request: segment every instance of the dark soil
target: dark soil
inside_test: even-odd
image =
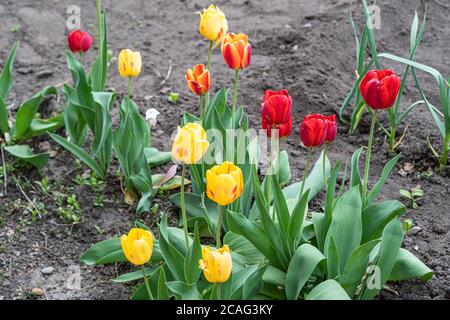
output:
[[[112,166],[104,191],[104,208],[94,206],[97,193],[89,186],[76,184],[73,180],[78,175],[86,174],[86,168],[78,165],[71,155],[49,140],[51,150],[56,152],[45,169],[40,172],[17,164],[8,181],[8,194],[0,199],[0,299],[30,298],[32,288],[44,288],[46,299],[127,299],[132,291],[131,287],[113,283],[111,279],[127,269],[126,265],[89,267],[79,262],[80,255],[94,243],[125,232],[137,218],[133,209],[124,204],[119,180],[116,176],[117,162]],[[260,125],[259,106],[265,89],[287,88],[293,97],[295,130],[285,146],[288,151],[295,182],[302,177],[306,154],[300,145],[298,123],[308,113],[336,113],[356,77],[354,71],[355,59],[354,40],[348,16],[353,11],[356,22],[362,24],[360,1],[344,0],[280,0],[274,1],[231,0],[216,2],[226,14],[231,31],[247,33],[253,46],[252,66],[241,73],[239,103],[247,106],[251,124],[255,129]],[[158,124],[153,133],[153,146],[166,151],[171,144],[171,134],[184,112],[197,112],[197,100],[189,93],[184,81],[184,71],[196,63],[205,62],[207,45],[197,32],[198,20],[195,12],[208,5],[210,1],[194,0],[165,1],[159,0],[103,0],[103,6],[108,12],[110,46],[116,56],[119,50],[126,47],[141,51],[144,67],[142,75],[134,81],[134,98],[143,112],[152,106],[161,112]],[[426,285],[414,280],[389,285],[392,290],[381,291],[380,299],[450,299],[450,253],[449,176],[439,176],[437,164],[426,144],[427,136],[438,146],[442,140],[428,111],[422,108],[413,113],[407,120],[409,132],[400,149],[402,158],[384,188],[380,198],[400,199],[399,189],[409,189],[419,184],[426,193],[417,210],[409,210],[405,218],[412,219],[418,229],[406,236],[404,245],[424,261],[436,274]],[[2,26],[0,37],[0,66],[4,63],[9,50],[18,39],[21,43],[15,66],[15,83],[8,102],[15,111],[19,103],[46,85],[57,85],[70,79],[65,60],[66,38],[65,20],[67,7],[76,3],[81,7],[82,27],[95,33],[96,23],[95,1],[41,0],[3,0],[0,5],[0,19]],[[427,1],[412,0],[380,1],[382,24],[376,34],[379,50],[403,56],[408,55],[410,25],[415,11],[423,12],[423,3],[429,6],[428,22],[423,41],[417,53],[417,61],[433,66],[445,76],[450,74],[449,25],[450,5],[443,0]],[[341,123],[338,138],[330,147],[329,156],[333,162],[349,160],[352,152],[367,141],[369,119],[364,118],[355,134],[349,136],[347,126]],[[74,225],[65,223],[58,214],[59,205],[54,198],[55,191],[67,196],[74,194],[80,203],[82,222]],[[382,132],[378,130],[371,171],[372,182],[378,177],[384,164],[391,158]],[[231,85],[232,71],[225,67],[217,49],[212,58],[212,77],[215,90],[224,85]],[[43,204],[48,214],[33,219],[25,208],[28,203],[25,196]],[[126,92],[126,82],[119,77],[115,65],[111,69],[108,85],[120,92]],[[438,98],[434,80],[421,74],[423,87],[437,106]],[[174,219],[179,213],[164,196],[154,200]],[[410,80],[403,101],[405,105],[418,99]],[[63,100],[52,99],[43,106],[50,112],[63,109]],[[47,196],[37,184],[44,177],[48,177],[51,191]],[[177,103],[168,103],[167,96],[170,91],[182,93]],[[44,137],[31,142],[35,149],[47,149]],[[70,285],[78,272],[82,278],[79,288]],[[402,66],[383,61],[383,65],[401,72]],[[142,216],[147,223],[153,226],[158,217]],[[171,64],[171,77],[161,86]],[[86,55],[87,64],[95,57],[92,51]],[[426,179],[424,172],[430,173]]]

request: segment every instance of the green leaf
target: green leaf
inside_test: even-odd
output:
[[[327,260],[327,273],[328,271],[327,278],[330,279],[337,279],[339,278],[341,273],[340,266],[340,256],[339,249],[337,246],[335,239],[331,236],[329,241],[330,243],[325,252],[325,253]]]
[[[288,228],[289,241],[296,247],[299,242],[300,242],[303,235],[304,222],[306,215],[308,211],[308,206],[309,190],[307,190],[302,196],[300,200],[297,203],[292,212]]]
[[[169,240],[167,225],[167,217],[168,216],[164,215],[161,222],[158,226],[160,235],[159,244],[162,255],[170,271],[176,280],[185,281],[184,266],[184,257],[175,247]]]
[[[13,64],[15,59],[17,48],[19,47],[20,43],[21,42],[17,42],[16,44],[11,50],[9,54],[3,69],[2,73],[0,75],[0,97],[5,103],[7,99],[7,97],[12,86],[13,81],[12,78],[12,72]]]
[[[228,222],[229,228],[232,232],[243,236],[257,248],[274,266],[280,269],[283,269],[282,265],[280,264],[276,250],[272,247],[271,242],[268,238],[263,228],[255,222],[249,220],[241,213],[232,213],[227,215]]]
[[[351,300],[345,291],[337,281],[333,280],[326,280],[318,285],[306,296],[305,300]]]
[[[189,248],[184,260],[184,266],[185,278],[187,283],[192,283],[197,282],[201,272],[201,269],[198,267],[199,261],[202,257],[202,248],[201,248],[199,232],[198,228],[198,224],[196,222],[194,229],[194,240]]]
[[[230,248],[233,254],[238,254],[245,258],[247,264],[256,264],[264,259],[264,257],[259,250],[244,237],[244,236],[236,234],[230,231],[225,234],[223,240],[224,244],[227,244]]]
[[[393,219],[401,216],[406,213],[406,207],[400,202],[396,200],[388,200],[376,204],[371,206],[364,209],[362,213],[362,224],[363,228],[362,237],[362,244],[381,237],[384,229],[387,224]]]
[[[365,206],[370,206],[380,192],[385,182],[401,156],[401,154],[399,154],[396,156],[387,163],[383,169],[379,180],[373,187],[369,193],[367,197]]]
[[[47,132],[51,132],[55,131],[64,126],[64,118],[62,113],[56,116],[48,119],[40,119],[36,118],[32,120],[29,129],[22,139],[25,140],[29,139],[33,137],[41,135]]]
[[[93,65],[90,76],[92,84],[93,91],[100,92],[104,91],[106,83],[108,71],[108,65],[107,50],[108,52],[107,42],[106,14],[102,14],[102,31],[100,36],[99,34],[99,53]]]
[[[161,267],[160,270],[158,282],[157,292],[157,296],[158,300],[169,300],[169,294],[168,290],[167,281],[165,273],[164,268]]]
[[[350,187],[361,186],[362,186],[361,175],[360,176],[359,163],[360,157],[363,150],[363,146],[354,152],[351,159],[351,168],[350,183]]]
[[[317,266],[321,261],[325,260],[325,256],[316,248],[309,244],[303,244],[296,250],[289,264],[286,280],[285,290],[287,299],[292,300],[297,300],[300,292],[310,277]]]
[[[358,286],[361,282],[364,275],[368,267],[370,254],[373,249],[380,241],[380,239],[375,239],[360,246],[354,250],[350,256],[342,273],[339,281],[341,285],[346,291],[350,297],[353,297],[356,291]]]
[[[56,142],[70,152],[77,158],[84,163],[92,170],[104,181],[106,177],[103,170],[94,158],[83,149],[82,148],[55,134],[49,133],[50,137]]]
[[[304,191],[310,189],[308,201],[315,197],[316,194],[322,190],[324,186],[323,167],[323,151],[320,157],[316,162],[311,172],[307,178],[305,183],[305,187]],[[288,186],[283,189],[283,193],[286,199],[295,199],[295,200],[299,199],[299,195],[302,182],[298,182]],[[326,165],[325,174],[328,176],[331,170],[331,166],[328,157],[326,159]]]
[[[351,252],[360,245],[362,233],[361,210],[361,197],[358,187],[353,187],[338,200],[333,211],[333,218],[325,239],[324,252],[327,252],[330,245],[331,236],[336,242],[337,248],[339,252],[339,256],[340,270],[342,271]]]
[[[429,268],[413,254],[406,249],[400,248],[399,252],[388,280],[395,281],[400,281],[413,278],[420,278],[423,283],[431,279],[433,275],[433,271]]]
[[[282,233],[287,243],[289,248],[291,243],[288,239],[289,225],[291,219],[288,207],[286,201],[282,192],[276,176],[274,175],[271,180],[272,181],[272,185],[274,197],[274,209],[277,215],[278,222],[281,227]],[[256,174],[256,171],[253,172]]]
[[[9,131],[9,125],[8,121],[9,117],[9,113],[5,101],[0,96],[0,135],[1,135]]]
[[[15,157],[20,159],[32,165],[38,169],[41,169],[46,166],[50,155],[42,153],[38,154],[33,154],[31,148],[27,145],[14,145],[10,146],[7,146],[3,149]]]
[[[119,236],[118,238],[114,238],[102,241],[92,246],[80,257],[80,261],[88,265],[98,265],[126,261],[121,245]]]
[[[286,273],[271,265],[269,265],[266,270],[263,276],[263,281],[270,284],[280,287],[284,287],[286,283],[286,279],[287,275]]]
[[[167,163],[171,161],[171,152],[163,152],[159,151],[155,148],[147,147],[148,148],[144,148],[144,153],[147,160],[147,163],[152,167],[156,167]]]
[[[143,274],[142,269],[140,269],[135,271],[124,274],[121,275],[112,280],[113,282],[118,283],[124,283],[141,279],[143,279]],[[155,266],[147,267],[146,266],[145,271],[147,275],[153,273],[156,269],[159,266]]]
[[[399,219],[395,218],[388,223],[384,229],[380,246],[378,256],[374,263],[375,267],[375,274],[369,275],[366,279],[362,292],[360,296],[362,300],[369,300],[376,296],[389,278],[390,275],[398,255],[399,251],[404,236],[401,223]],[[375,283],[372,283],[373,277],[375,278]],[[377,277],[379,281],[376,281]]]
[[[180,281],[170,281],[172,282],[167,282],[167,286],[169,290],[178,295],[181,297],[181,300],[202,300],[202,296],[199,292],[195,283],[191,284],[188,284],[184,282]]]
[[[47,87],[42,90],[36,94],[30,99],[21,104],[16,114],[15,122],[11,130],[11,135],[13,140],[17,141],[22,140],[27,133],[33,120],[35,117],[39,107],[44,100],[46,96],[51,94],[56,95],[57,91],[55,87]]]

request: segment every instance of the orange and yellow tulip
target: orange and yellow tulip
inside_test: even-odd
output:
[[[230,162],[225,162],[220,165],[217,165],[210,169],[206,173],[206,183],[207,181],[206,191],[208,198],[220,205],[225,206],[234,202],[242,194],[243,188],[243,175],[241,169]]]
[[[199,262],[199,266],[203,273],[207,281],[211,283],[221,283],[226,282],[229,278],[231,274],[232,268],[232,261],[231,252],[228,246],[226,245],[218,249],[214,250],[207,246],[202,247],[202,258]]]
[[[243,69],[248,67],[250,63],[252,50],[247,35],[241,33],[237,34],[232,33],[228,33],[223,40],[221,49],[223,57],[227,65],[232,69]]]
[[[194,94],[199,95],[203,95],[209,91],[210,87],[210,74],[203,64],[197,64],[191,69],[187,69],[185,77],[186,81],[189,88]]]
[[[202,126],[198,123],[189,123],[182,127],[183,128],[178,128],[178,132],[175,138],[174,142],[172,146],[172,158],[175,162],[179,162],[185,164],[193,164],[200,160],[206,152],[209,146],[206,133]]]

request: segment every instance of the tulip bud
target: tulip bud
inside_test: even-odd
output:
[[[227,21],[223,12],[219,8],[212,4],[206,9],[203,9],[203,13],[197,12],[200,16],[199,30],[201,35],[210,41],[216,41],[214,48],[218,46],[222,41],[224,37],[228,30],[228,26]]]
[[[324,142],[327,135],[328,123],[324,116],[319,114],[314,114],[310,115],[307,115],[304,119],[300,125],[300,135],[302,143],[306,147],[317,147],[323,145]]]
[[[231,252],[228,246],[224,245],[223,247],[215,250],[212,250],[209,246],[202,247],[202,258],[199,262],[199,266],[203,273],[207,281],[211,283],[221,283],[226,282],[229,278],[231,274],[232,268],[232,261]]]
[[[360,92],[367,106],[375,110],[382,109],[387,109],[393,106],[397,97],[400,88],[401,80],[392,70],[372,70],[365,75],[360,84]]]
[[[172,146],[172,157],[173,161],[178,162],[185,164],[193,164],[200,160],[206,152],[209,146],[209,143],[207,139],[206,132],[200,124],[196,123],[189,123],[182,127],[183,128],[178,128],[178,132],[175,138],[174,142]]]
[[[250,43],[248,41],[248,36],[242,33],[236,34],[232,33],[228,33],[223,40],[221,49],[223,57],[227,65],[232,69],[243,69],[249,66],[251,59],[251,53],[252,51]]]
[[[210,74],[203,64],[197,64],[191,69],[187,69],[185,77],[186,81],[189,88],[194,94],[199,95],[203,95],[209,91],[210,87]]]
[[[142,67],[142,63],[141,56],[139,52],[134,52],[128,49],[123,49],[120,53],[118,57],[118,66],[119,72],[122,77],[137,77],[141,72]]]
[[[80,30],[74,30],[69,33],[67,38],[68,40],[68,44],[71,51],[75,53],[84,53],[88,51],[91,47],[93,43],[93,39],[91,35],[87,32],[84,32]]]
[[[225,206],[232,203],[241,196],[243,189],[243,175],[241,169],[230,162],[225,162],[206,171],[206,193],[208,198],[220,205]]]
[[[128,261],[135,265],[142,265],[148,262],[152,256],[153,252],[153,236],[150,231],[139,228],[134,228],[129,231],[128,235],[122,235],[120,240],[123,252]]]
[[[266,130],[268,137],[271,137],[272,129],[277,129],[278,131],[279,138],[286,138],[292,133],[292,116],[291,112],[292,100],[287,90],[283,90],[277,91],[267,90],[265,93],[261,111],[262,124],[262,128]]]

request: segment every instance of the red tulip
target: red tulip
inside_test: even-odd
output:
[[[84,32],[80,30],[74,30],[69,33],[69,34],[67,38],[68,40],[68,44],[71,51],[75,53],[83,53],[88,51],[92,45],[93,43],[93,39],[91,35],[87,32]]]
[[[265,93],[261,111],[262,124],[262,128],[266,130],[268,137],[271,137],[272,129],[278,129],[279,137],[282,138],[288,137],[292,131],[292,116],[291,112],[292,100],[287,90],[283,90],[277,91],[267,90]]]
[[[329,143],[333,141],[336,137],[337,133],[337,128],[336,115],[332,114],[334,115],[328,116],[323,116],[324,118],[327,122],[327,132],[326,136],[325,141]]]
[[[367,105],[374,110],[385,109],[392,107],[397,97],[401,82],[400,78],[391,70],[372,70],[365,75],[360,85],[360,91],[363,98]]]
[[[300,134],[301,140],[304,146],[309,147],[317,147],[323,145],[327,136],[328,130],[328,122],[323,115],[319,114],[313,114],[311,115],[307,115],[304,119],[300,125]]]

